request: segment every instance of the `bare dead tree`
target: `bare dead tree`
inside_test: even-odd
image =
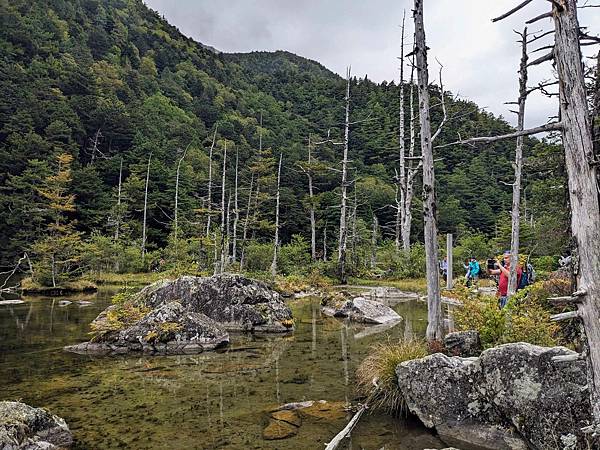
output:
[[[308,169],[306,172],[308,178],[309,186],[310,215],[311,231],[311,258],[313,262],[316,261],[316,230],[315,209],[314,200],[313,183],[312,170],[311,163],[312,165],[311,142],[311,137],[309,133],[308,142]]]
[[[402,249],[405,254],[408,254],[410,250],[410,238],[412,223],[412,204],[414,196],[414,182],[417,174],[422,166],[422,159],[416,165],[412,164],[415,158],[416,136],[416,118],[414,104],[414,89],[415,85],[414,80],[414,52],[411,70],[409,99],[410,117],[409,130],[410,139],[408,157],[409,164],[406,165],[406,175],[404,179],[405,193],[404,201],[402,205],[403,215],[401,226]]]
[[[225,195],[226,185],[226,175],[227,147],[227,140],[225,140],[224,143],[222,170],[221,195],[221,225],[220,229],[221,235],[220,247],[221,251],[220,260],[220,273],[224,273],[226,266],[226,255],[225,240],[226,210],[225,201],[226,193]]]
[[[350,116],[350,78],[351,70],[348,66],[346,75],[345,116],[345,125],[342,167],[341,194],[340,220],[339,229],[338,256],[338,276],[341,284],[347,284],[346,262],[347,254],[347,238],[348,234],[347,219],[347,193],[348,183],[347,179],[348,163],[348,156]]]
[[[406,199],[406,183],[405,160],[406,153],[405,130],[404,92],[404,51],[405,29],[405,19],[406,13],[404,10],[401,29],[401,49],[400,56],[399,105],[399,174],[397,182],[396,195],[396,209],[395,238],[396,251],[399,251],[401,244],[401,232],[402,224],[404,220]]]
[[[141,252],[142,258],[145,258],[146,246],[146,236],[147,214],[148,188],[149,182],[150,168],[150,164],[152,156],[152,151],[149,155],[147,166],[147,171],[145,185],[144,205],[143,212],[143,224],[142,235]]]
[[[114,241],[117,242],[119,239],[120,230],[122,218],[121,207],[122,182],[123,158],[121,157],[120,161],[119,180],[118,184],[117,201],[117,208],[116,213]]]
[[[519,261],[520,215],[521,176],[523,165],[523,146],[524,136],[519,136],[516,141],[514,170],[515,172],[515,178],[513,183],[512,206],[511,244],[510,273],[507,294],[510,298],[516,292],[518,279],[517,274],[517,269]],[[522,33],[518,33],[521,38],[521,44],[522,48],[519,75],[519,86],[518,109],[517,130],[521,132],[524,128],[525,111],[526,101],[528,91],[527,87],[528,75],[528,54],[527,50],[528,40],[527,26]]]
[[[207,239],[209,236],[211,224],[212,202],[212,166],[213,150],[216,142],[216,138],[218,126],[218,124],[215,124],[215,128],[211,145],[209,152],[208,178],[208,180],[207,205],[208,213],[206,232]]]
[[[549,54],[529,64],[529,66],[550,60],[554,61],[559,82],[559,121],[547,125],[491,138],[497,140],[533,134],[540,131],[561,130],[568,180],[571,211],[571,231],[577,247],[575,257],[577,261],[576,281],[577,289],[566,301],[576,305],[578,310],[553,316],[556,321],[578,317],[582,319],[588,343],[583,353],[588,362],[588,383],[595,426],[585,430],[600,432],[600,244],[600,206],[598,196],[597,164],[594,158],[593,142],[580,44],[581,33],[577,15],[577,0],[552,0],[552,16],[554,24],[554,46]],[[526,1],[494,21],[504,18],[527,5],[531,1]],[[478,142],[490,142],[490,138],[479,138]]]
[[[426,335],[429,342],[443,339],[443,321],[438,272],[438,253],[435,192],[435,178],[431,132],[430,107],[426,41],[423,14],[423,0],[414,0],[415,41],[415,55],[418,84],[421,148],[423,160],[423,210],[425,226],[425,237],[428,319]]]
[[[234,193],[234,215],[233,232],[232,255],[232,259],[234,263],[237,259],[237,233],[239,218],[238,192],[239,161],[239,152],[236,148],[235,178]]]
[[[324,227],[323,232],[323,261],[327,261],[327,227]]]
[[[571,212],[571,230],[576,242],[579,260],[577,279],[577,292],[579,293],[578,312],[584,323],[588,344],[587,352],[589,373],[589,383],[596,426],[600,427],[600,223],[600,208],[598,196],[597,166],[593,164],[594,160],[591,123],[588,112],[586,92],[579,38],[579,26],[576,0],[559,0],[552,3],[555,31],[554,59],[559,80],[560,117],[563,124],[562,134],[569,189]]]
[[[281,175],[282,159],[282,155],[280,152],[277,181],[276,199],[275,222],[274,247],[273,245],[273,258],[272,263],[270,268],[272,277],[275,277],[277,273],[277,266],[279,247],[279,222],[280,200],[280,189]]]
[[[240,262],[240,270],[242,270],[244,266],[245,248],[247,238],[247,234],[250,216],[251,202],[252,198],[254,175],[252,172],[251,176],[250,185],[248,193],[248,197],[245,218],[242,233],[241,251]]]
[[[378,227],[378,221],[377,217],[373,212],[372,219],[372,226],[371,249],[371,259],[370,263],[371,269],[375,269],[377,262],[377,249]]]
[[[178,245],[177,241],[178,237],[178,209],[179,189],[180,171],[181,165],[187,153],[189,147],[189,143],[178,161],[176,172],[175,194],[174,207],[174,214],[173,227],[175,246],[176,256],[177,252]]]

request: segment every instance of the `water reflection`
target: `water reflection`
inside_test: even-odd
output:
[[[320,448],[345,425],[347,419],[326,420],[304,423],[295,437],[279,441],[265,441],[262,435],[268,416],[268,410],[280,404],[308,400],[353,401],[353,372],[372,344],[383,340],[423,334],[426,328],[424,305],[413,302],[399,302],[393,307],[405,319],[395,327],[356,339],[364,327],[322,316],[318,297],[290,302],[298,328],[291,337],[232,334],[232,345],[220,352],[209,352],[197,355],[96,358],[61,352],[62,346],[88,339],[89,323],[109,302],[114,291],[103,289],[94,297],[84,299],[94,303],[84,308],[77,303],[82,298],[69,298],[70,304],[60,308],[59,301],[68,299],[27,298],[25,304],[0,306],[0,399],[20,399],[36,406],[44,406],[66,419],[75,435],[77,449],[158,448],[268,448],[289,449]],[[362,419],[347,448],[378,449],[382,447],[402,449],[434,448],[440,444],[432,435],[413,423],[382,416],[369,415]]]

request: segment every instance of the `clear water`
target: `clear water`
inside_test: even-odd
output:
[[[209,352],[194,356],[152,357],[145,356],[96,358],[62,352],[62,346],[86,340],[90,322],[108,305],[115,290],[104,288],[97,294],[83,297],[55,298],[23,298],[24,304],[0,306],[0,400],[22,400],[34,406],[41,406],[64,418],[75,436],[75,449],[319,449],[344,427],[350,417],[304,423],[296,436],[285,440],[269,441],[263,439],[262,432],[268,421],[268,409],[280,404],[307,400],[350,401],[354,400],[353,373],[374,342],[424,334],[426,323],[425,306],[415,301],[399,302],[393,306],[405,320],[389,331],[363,337],[358,334],[365,329],[320,315],[319,298],[308,298],[289,301],[298,325],[292,336],[272,336],[232,335],[232,345],[222,353]],[[404,449],[443,448],[443,443],[415,421],[394,418],[384,415],[370,414],[364,417],[342,448],[355,449]],[[58,306],[61,299],[74,302],[66,306]],[[84,300],[92,303],[82,307],[78,302]]]

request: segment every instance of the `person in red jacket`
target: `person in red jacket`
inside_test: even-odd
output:
[[[510,251],[506,250],[503,255],[503,260],[501,264],[496,264],[496,268],[489,271],[491,275],[499,275],[499,280],[497,293],[499,309],[505,308],[508,298],[507,292],[510,273],[510,258],[511,256]],[[519,284],[522,273],[522,268],[519,264],[517,267],[517,287]]]

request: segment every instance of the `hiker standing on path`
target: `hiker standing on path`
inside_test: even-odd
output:
[[[510,251],[506,250],[503,255],[503,261],[499,265],[496,261],[495,268],[489,270],[490,274],[499,275],[498,292],[497,290],[498,303],[500,310],[506,306],[508,299],[507,292],[510,273]],[[522,269],[519,264],[517,267],[517,285],[520,284],[522,273]]]
[[[444,281],[447,281],[448,268],[448,264],[447,257],[443,257],[445,258],[439,263],[440,269],[440,271],[443,277]]]
[[[469,288],[474,280],[476,282],[480,274],[480,266],[475,257],[471,257],[469,261],[468,266],[465,266],[467,270],[466,277],[466,284]]]

